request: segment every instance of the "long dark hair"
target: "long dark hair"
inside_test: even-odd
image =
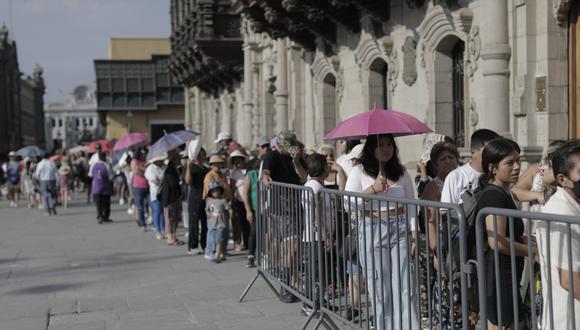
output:
[[[479,179],[479,188],[482,189],[494,179],[494,174],[490,172],[489,165],[493,165],[497,167],[502,160],[515,152],[519,154],[521,150],[518,144],[512,140],[500,137],[489,142],[485,147],[482,153],[482,165],[483,173]]]
[[[400,162],[398,154],[398,148],[392,134],[384,134],[376,136],[369,136],[366,141],[360,156],[357,161],[357,164],[361,164],[366,174],[374,178],[378,177],[380,172],[379,167],[379,160],[375,158],[375,151],[378,146],[378,141],[384,137],[388,138],[394,147],[393,154],[390,160],[386,162],[382,170],[385,177],[395,182],[399,180],[399,178],[403,176],[406,171]]]

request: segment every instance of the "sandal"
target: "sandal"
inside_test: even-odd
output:
[[[168,241],[168,243],[167,244],[171,246],[180,246],[185,244],[184,242],[176,239],[177,240]]]

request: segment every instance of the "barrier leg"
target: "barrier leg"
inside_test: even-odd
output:
[[[328,330],[339,330],[339,329],[329,316],[325,313],[322,312],[319,320],[316,324],[314,330],[318,329],[321,325],[325,327]]]
[[[318,309],[314,309],[311,314],[303,325],[301,329],[301,330],[305,330],[308,326],[309,324],[314,318],[318,313],[319,315],[319,311]]]
[[[269,287],[275,293],[278,298],[280,294],[274,287],[271,283],[266,276],[265,277],[259,269],[243,292],[240,298],[239,297],[239,302],[242,302],[244,298],[250,289],[254,284],[256,282],[257,278],[261,276]]]

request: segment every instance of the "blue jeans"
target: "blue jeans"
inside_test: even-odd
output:
[[[57,193],[56,180],[52,180],[50,181],[40,181],[40,190],[42,194],[43,200],[44,212],[48,214],[49,210],[54,208],[56,204]]]
[[[208,227],[207,240],[205,250],[205,255],[211,257],[215,256],[216,249],[216,245],[221,244],[223,248],[222,251],[225,253],[228,241],[228,228],[223,226],[215,228],[215,224],[212,220],[208,219]]]
[[[145,214],[146,200],[149,193],[148,188],[137,188],[133,187],[133,193],[135,200],[136,208],[137,206],[138,216],[139,226],[142,227],[146,226],[145,219]]]
[[[416,309],[416,292],[414,288],[414,280],[411,274],[409,264],[407,220],[404,215],[376,219],[365,218],[358,223],[359,237],[359,259],[367,285],[367,289],[374,311],[376,329],[399,329],[403,330],[412,329],[419,329],[418,323],[419,319]]]
[[[151,205],[153,213],[153,222],[157,232],[163,233],[165,230],[165,222],[164,218],[163,209],[161,206],[160,201],[156,200],[152,200],[154,201],[151,201]]]

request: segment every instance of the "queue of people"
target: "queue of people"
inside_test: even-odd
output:
[[[363,140],[338,141],[336,146],[324,146],[317,150],[307,150],[292,131],[280,132],[273,141],[265,137],[256,138],[254,150],[246,150],[225,131],[218,135],[214,152],[208,154],[197,139],[188,143],[185,150],[173,150],[147,161],[147,148],[138,148],[127,154],[116,164],[112,163],[110,155],[100,150],[91,156],[64,154],[56,161],[47,154],[40,160],[33,159],[22,162],[12,152],[3,172],[11,207],[18,207],[21,190],[30,208],[37,202],[47,215],[56,214],[56,204],[66,207],[72,192],[87,188],[96,206],[98,224],[110,223],[111,196],[118,191],[121,205],[127,205],[129,213],[134,212],[139,230],[147,233],[152,223],[154,236],[172,246],[185,246],[188,255],[202,255],[213,263],[227,261],[229,242],[234,252],[247,251],[247,267],[256,265],[256,241],[262,239],[256,229],[259,182],[268,187],[274,182],[307,186],[317,195],[322,188],[409,200],[419,199],[459,205],[476,195],[479,209],[487,207],[518,210],[524,202],[530,202],[532,211],[580,216],[580,141],[554,141],[539,164],[532,164],[521,176],[520,149],[517,143],[484,128],[472,133],[470,143],[471,158],[463,164],[453,140],[444,136],[427,151],[428,158],[419,163],[420,171],[415,183],[400,159],[396,138],[390,134],[383,134]],[[361,290],[373,299],[373,326],[377,329],[392,329],[391,325],[404,324],[403,329],[418,329],[422,311],[412,299],[406,299],[406,294],[419,290],[416,281],[405,281],[414,270],[409,267],[421,240],[426,238],[432,257],[425,263],[441,276],[431,276],[433,304],[442,306],[433,310],[433,328],[454,329],[462,328],[461,304],[468,298],[461,295],[460,278],[442,268],[438,256],[437,238],[445,227],[439,209],[430,206],[425,213],[393,202],[383,214],[361,213],[356,232],[370,239],[359,240],[350,255],[321,254],[322,264],[347,264],[346,278],[332,269],[322,273],[323,277],[338,276],[349,293],[351,307],[350,320],[361,314]],[[487,235],[486,269],[487,297],[487,323],[489,328],[514,328],[514,320],[519,320],[522,328],[528,313],[536,313],[544,329],[552,328],[546,315],[553,315],[553,329],[568,329],[570,314],[553,306],[566,306],[571,298],[580,301],[580,225],[546,227],[545,221],[533,228],[533,237],[526,237],[526,220],[489,215],[485,220]],[[296,232],[295,222],[301,221],[308,229],[315,220],[307,201],[303,199],[301,206],[305,211],[299,215],[281,211],[275,217],[276,225],[286,236],[280,244],[289,253],[280,273],[288,283],[300,283],[300,274],[290,266],[297,247],[297,236],[305,244],[340,244],[330,237],[338,236],[333,219],[320,219],[324,235]],[[522,295],[512,296],[512,291],[520,292],[525,267],[533,267],[536,262],[541,266],[539,298],[551,295],[552,304],[544,303],[541,311],[530,311]],[[279,299],[286,303],[298,302],[298,297],[283,289]],[[281,210],[294,208],[290,199],[281,198],[276,202]],[[187,225],[186,242],[176,237],[179,223]],[[477,323],[477,307],[470,303],[471,328]],[[397,238],[375,235],[379,232],[400,233]],[[576,302],[574,313],[580,322],[580,302]],[[314,306],[303,305],[303,312],[308,315]],[[494,273],[497,264],[502,271],[499,277]],[[329,295],[334,288],[325,287]]]

